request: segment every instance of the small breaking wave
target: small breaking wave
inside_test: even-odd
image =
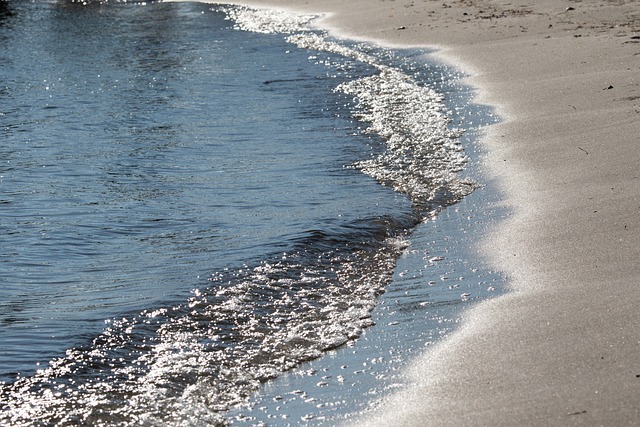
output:
[[[382,63],[380,57],[367,52],[362,46],[352,46],[330,39],[326,34],[310,30],[314,15],[299,15],[285,11],[243,8],[223,8],[237,28],[246,31],[290,34],[286,40],[302,49],[337,54],[341,57],[368,64],[376,68],[378,74],[354,79],[336,86],[335,91],[352,97],[354,118],[369,125],[364,131],[384,139],[387,150],[374,158],[360,161],[353,165],[381,183],[409,196],[425,218],[429,218],[434,209],[452,204],[474,191],[479,185],[472,180],[459,177],[459,173],[463,170],[467,160],[459,141],[461,130],[450,128],[451,119],[447,114],[443,96],[432,89],[420,84],[410,75],[399,69]],[[338,64],[338,68],[347,69],[349,64]],[[336,63],[324,62],[335,67]]]
[[[183,305],[143,312],[133,317],[114,320],[89,347],[68,350],[66,356],[52,361],[49,367],[0,389],[3,410],[0,421],[15,425],[161,425],[224,424],[223,412],[232,405],[240,403],[265,381],[358,337],[363,329],[372,325],[370,314],[377,298],[390,280],[395,260],[403,247],[397,244],[399,237],[412,223],[401,224],[391,221],[371,221],[368,227],[355,226],[352,232],[333,235],[312,231],[300,241],[296,251],[282,254],[253,267],[217,273],[210,278],[211,286],[197,292]]]
[[[379,136],[386,145],[386,151],[376,157],[357,162],[353,166],[378,180],[381,184],[391,186],[397,191],[408,195],[425,218],[429,217],[435,208],[452,204],[469,194],[479,186],[473,180],[461,178],[457,175],[463,170],[467,160],[459,141],[461,130],[449,128],[451,118],[447,115],[443,96],[432,89],[421,85],[413,78],[401,70],[381,63],[377,57],[360,50],[339,44],[317,33],[289,35],[288,40],[301,48],[330,52],[372,65],[378,70],[377,74],[352,80],[338,85],[334,90],[351,97],[354,105],[352,112],[355,119],[369,125],[363,132]]]

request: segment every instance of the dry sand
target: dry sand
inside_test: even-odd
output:
[[[405,392],[395,396],[362,422],[366,425],[640,425],[640,1],[608,0],[543,1],[319,0],[255,0],[252,5],[287,7],[306,12],[332,13],[321,24],[340,34],[384,44],[438,46],[440,57],[472,74],[471,83],[479,89],[478,101],[495,105],[505,121],[489,129],[483,141],[489,151],[484,163],[490,176],[495,176],[511,215],[479,250],[490,256],[493,264],[507,274],[511,293],[477,306],[466,314],[461,329],[420,359],[411,373],[413,385]]]

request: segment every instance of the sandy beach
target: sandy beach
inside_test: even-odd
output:
[[[460,329],[418,360],[411,373],[412,385],[363,419],[362,425],[636,425],[640,424],[640,220],[640,3],[636,1],[473,1],[362,0],[342,1],[277,0],[244,2],[254,6],[285,7],[304,12],[328,14],[319,24],[339,35],[389,45],[437,47],[439,59],[455,65],[471,75],[469,82],[478,89],[477,101],[493,105],[504,121],[489,128],[482,142],[488,152],[483,164],[502,192],[502,204],[512,213],[477,250],[507,276],[510,293],[480,304],[466,313]]]

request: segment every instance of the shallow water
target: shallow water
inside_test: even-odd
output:
[[[303,425],[350,425],[362,415],[375,408],[387,397],[411,385],[411,381],[404,373],[433,346],[453,332],[458,326],[465,308],[476,302],[500,294],[504,281],[502,274],[491,269],[484,255],[474,248],[504,213],[489,207],[497,194],[492,188],[483,187],[456,204],[445,209],[431,220],[419,225],[411,234],[410,245],[398,259],[392,280],[378,300],[371,317],[376,326],[366,329],[358,340],[330,352],[321,358],[304,364],[267,383],[246,402],[232,409],[228,415],[231,425],[267,425],[272,426]]]
[[[442,95],[467,97],[452,81],[460,76],[450,70],[426,63],[421,52],[396,53],[333,41],[305,28],[310,17],[254,12],[242,9],[218,10],[202,4],[92,4],[8,2],[1,16],[0,119],[0,360],[2,422],[75,424],[218,423],[229,406],[242,401],[265,381],[353,340],[372,324],[371,309],[392,279],[394,267],[412,229],[439,209],[459,200],[477,186],[460,173],[467,162],[451,119],[468,124],[467,113],[489,120],[482,111],[456,110]]]

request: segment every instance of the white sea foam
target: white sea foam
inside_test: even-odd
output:
[[[226,13],[228,17],[234,24],[234,28],[241,30],[262,33],[268,33],[272,34],[277,33],[288,34],[308,30],[310,29],[310,23],[318,16],[312,15],[304,15],[286,11],[266,9],[255,9],[243,7],[239,7],[221,6],[218,10]]]
[[[354,113],[358,119],[369,124],[366,132],[382,136],[388,149],[376,158],[359,161],[356,166],[382,183],[393,186],[396,190],[407,194],[417,203],[449,204],[470,193],[476,185],[473,181],[460,179],[457,174],[462,171],[467,161],[458,140],[460,133],[449,128],[449,119],[446,115],[442,96],[428,88],[420,86],[402,71],[381,65],[379,74],[351,81],[340,85],[336,90],[352,96],[356,105]]]

